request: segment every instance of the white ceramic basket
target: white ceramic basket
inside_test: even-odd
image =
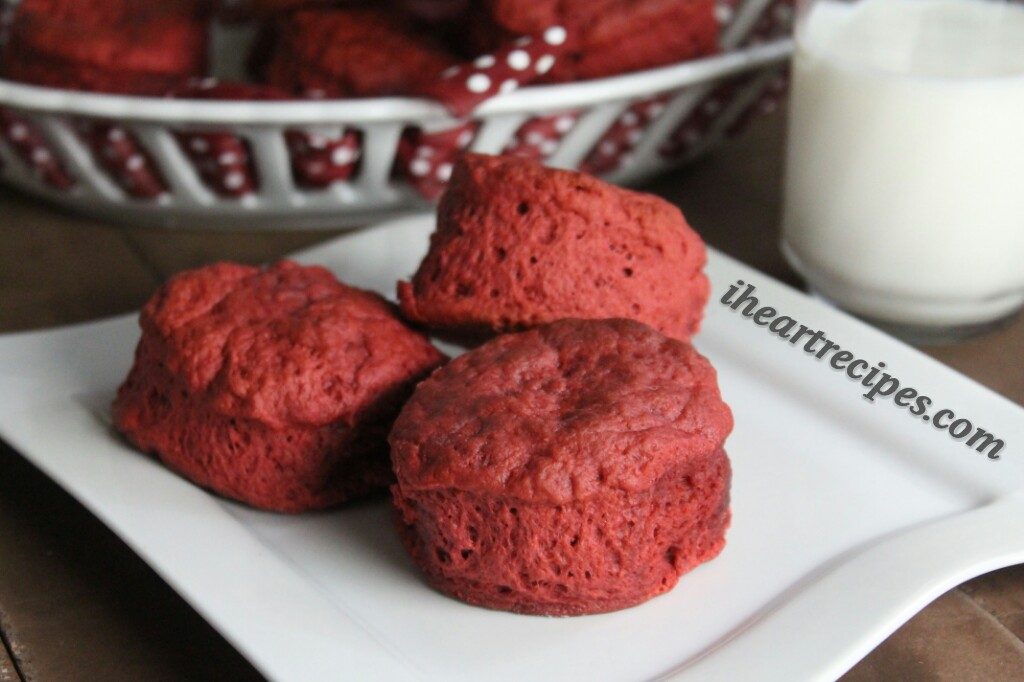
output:
[[[200,228],[302,228],[359,225],[429,206],[395,170],[399,144],[405,129],[444,130],[460,125],[436,103],[407,97],[335,101],[258,102],[179,100],[94,94],[37,87],[0,80],[0,108],[28,125],[45,140],[46,152],[35,152],[58,161],[72,181],[60,188],[40,174],[8,138],[0,142],[0,177],[6,183],[75,211],[127,223]],[[784,5],[785,0],[749,0],[736,8],[721,37],[726,50],[720,55],[638,73],[578,83],[525,88],[484,102],[471,116],[479,124],[466,149],[497,154],[507,147],[525,122],[570,111],[572,125],[544,149],[543,161],[553,167],[578,168],[633,108],[658,97],[657,113],[629,138],[630,150],[601,174],[613,183],[633,183],[698,156],[723,137],[780,83],[792,45],[788,38],[758,43],[750,38],[766,12]],[[361,134],[361,157],[353,177],[322,188],[305,187],[294,178],[284,131],[319,133],[353,129]],[[225,197],[209,187],[175,135],[184,131],[229,133],[245,140],[259,184],[243,197]],[[149,199],[134,198],[108,171],[76,131],[91,122],[102,125],[116,123],[142,147],[144,154],[163,179],[165,191]]]

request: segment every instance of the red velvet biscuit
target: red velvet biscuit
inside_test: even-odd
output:
[[[155,454],[169,467],[201,486],[260,508],[293,513],[326,507],[376,491],[392,480],[385,439],[393,417],[417,380],[441,363],[444,357],[421,335],[406,328],[383,298],[339,283],[327,270],[283,261],[264,269],[222,262],[172,277],[148,302],[141,313],[142,335],[131,370],[113,406],[115,426],[138,448]]]
[[[564,26],[573,42],[571,53],[560,58],[543,80],[547,83],[595,78],[661,66],[713,53],[718,49],[719,24],[714,14],[715,0],[534,0],[486,0],[473,7],[470,30],[475,46],[484,51],[491,50],[510,36],[540,34],[547,26]]]
[[[670,590],[682,574],[720,553],[729,521],[730,466],[722,445],[732,426],[731,412],[720,396],[713,367],[688,344],[663,336],[645,325],[629,320],[565,320],[519,334],[502,336],[458,358],[419,385],[397,419],[389,439],[397,482],[392,488],[403,543],[432,586],[470,604],[531,614],[574,615],[610,611],[634,605]]]
[[[10,78],[49,86],[137,94],[161,94],[170,84],[184,76],[201,74],[206,65],[206,30],[201,3],[154,3],[137,0],[24,0],[17,6],[4,55],[4,73]]]
[[[354,4],[358,0],[218,0],[218,13],[229,18],[259,18],[302,8],[322,6],[332,6],[348,4]]]
[[[196,1],[173,3],[157,3],[144,0],[23,0],[17,5],[0,63],[0,74],[9,79],[55,88],[153,96],[161,95],[187,76],[202,74],[206,60],[205,2]],[[155,199],[167,189],[164,180],[146,150],[132,134],[116,123],[95,119],[80,119],[75,126],[93,154],[95,162],[130,196],[140,199]]]
[[[398,284],[398,295],[404,315],[427,326],[459,334],[477,335],[525,328],[567,317],[590,318],[626,317],[642,321],[670,336],[685,340],[697,331],[710,286],[702,270],[706,257],[704,244],[675,207],[657,197],[621,189],[580,173],[546,168],[528,159],[467,154],[455,167],[447,191],[439,204],[437,225],[428,253],[411,281]]]
[[[365,0],[217,0],[217,10],[220,17],[230,19],[264,18],[277,14],[307,8],[349,7],[366,6],[370,4]],[[469,0],[376,0],[372,5],[380,8],[384,8],[405,14],[424,24],[434,26],[445,27],[458,21],[464,13]]]
[[[71,20],[92,26],[105,26],[130,20],[141,22],[160,20],[170,17],[180,18],[207,19],[214,9],[210,0],[177,0],[173,2],[153,2],[153,0],[20,0],[16,3],[21,10],[44,14],[56,20],[64,21]]]
[[[453,56],[393,13],[371,9],[298,10],[284,18],[273,41],[273,51],[265,68],[266,82],[278,87],[298,92],[321,91],[331,97],[396,95],[410,93],[421,79],[438,75],[454,61]]]
[[[54,88],[120,94],[132,94],[148,96],[159,96],[181,81],[181,74],[158,74],[125,70],[113,71],[88,65],[77,64],[73,65],[64,61],[35,56],[30,58],[6,59],[1,69],[4,77],[16,81]]]

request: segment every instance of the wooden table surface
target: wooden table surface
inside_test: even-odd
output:
[[[87,680],[258,680],[259,674],[127,547],[77,503],[7,446],[0,447],[0,682]],[[155,230],[113,226],[56,212],[27,198],[0,189],[0,331],[29,329],[90,319],[136,309],[159,283],[178,270],[225,258],[258,263],[334,236],[329,232],[248,233]],[[978,578],[942,596],[883,643],[843,678],[850,681],[887,680],[1024,680],[1024,567],[1013,567]],[[777,250],[782,122],[778,116],[758,123],[750,131],[689,168],[659,179],[645,188],[676,201],[710,244],[778,278],[796,283]],[[1003,330],[954,346],[926,350],[933,356],[1019,403],[1024,403],[1024,321],[1022,317]]]

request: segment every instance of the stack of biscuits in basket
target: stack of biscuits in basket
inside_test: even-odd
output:
[[[264,0],[238,1],[189,0],[159,4],[148,0],[21,0],[3,21],[2,76],[24,82],[89,91],[161,95],[190,77],[209,76],[209,26],[240,21],[256,25],[261,37],[250,47],[248,76],[252,83],[273,86],[293,97],[355,97],[421,94],[436,87],[446,69],[464,67],[483,74],[507,73],[517,85],[584,80],[662,66],[717,52],[719,28],[712,0],[474,0],[393,0],[381,2],[350,0]],[[501,65],[483,55],[509,54],[510,48],[516,54]]]
[[[428,199],[438,198],[455,158],[472,140],[478,126],[469,115],[480,102],[523,86],[586,80],[669,65],[718,52],[720,27],[713,0],[391,0],[379,2],[352,0],[193,0],[159,3],[148,0],[21,0],[0,19],[0,78],[49,87],[136,96],[257,101],[411,96],[431,98],[445,105],[461,124],[442,130],[407,127],[392,170],[394,177]],[[102,172],[135,200],[156,200],[168,190],[166,180],[143,143],[116,122],[82,118],[76,125]],[[204,186],[220,197],[239,200],[257,191],[260,185],[247,140],[228,131],[182,132],[177,138]],[[287,144],[296,185],[314,189],[351,179],[360,169],[362,130],[328,125],[322,130],[289,130]],[[30,120],[0,110],[0,135],[44,181],[63,190],[76,182]],[[528,118],[505,152],[540,157],[573,122],[575,111]],[[252,29],[246,72],[220,81],[215,37],[241,23]],[[602,157],[602,168],[613,167],[628,148],[611,138],[594,149],[616,149],[612,159]]]
[[[283,261],[264,268],[222,263],[179,274],[166,283],[144,307],[134,364],[113,406],[115,425],[129,441],[204,488],[255,507],[282,512],[309,512],[390,490],[400,538],[431,586],[468,603],[523,613],[572,616],[630,607],[671,589],[682,574],[721,552],[729,520],[730,464],[722,446],[733,425],[710,363],[690,345],[709,294],[704,244],[675,207],[656,197],[612,186],[580,173],[549,169],[527,159],[466,154],[458,162],[440,206],[428,253],[409,280],[396,283],[398,304],[341,283],[326,269]],[[430,343],[429,332],[461,341],[471,349],[450,361]]]

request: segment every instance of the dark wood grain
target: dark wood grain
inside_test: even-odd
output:
[[[91,221],[68,216],[39,206],[37,202],[0,187],[0,330],[10,331],[82,321],[133,309],[140,306],[157,282],[156,278],[125,241],[122,230]]]
[[[31,465],[5,445],[0,445],[0,613],[5,635],[27,680],[68,682],[106,680],[183,681],[258,680],[262,677],[215,631],[114,534]]]
[[[846,675],[842,682],[888,682],[894,680],[945,680],[960,682],[1018,682],[1024,679],[1024,644],[989,613],[982,609],[961,590],[953,590],[935,601],[924,611],[913,618]]]
[[[250,232],[228,231],[213,232],[195,229],[182,229],[169,233],[166,229],[152,228],[139,228],[122,231],[122,237],[160,278],[164,279],[176,272],[221,260],[230,260],[250,264],[260,264],[331,238],[338,235],[342,231],[309,231],[277,232],[266,234],[254,234]]]
[[[16,665],[13,660],[9,647],[3,637],[0,637],[0,682],[23,682],[24,678],[21,675]],[[3,631],[0,631],[1,636]]]

